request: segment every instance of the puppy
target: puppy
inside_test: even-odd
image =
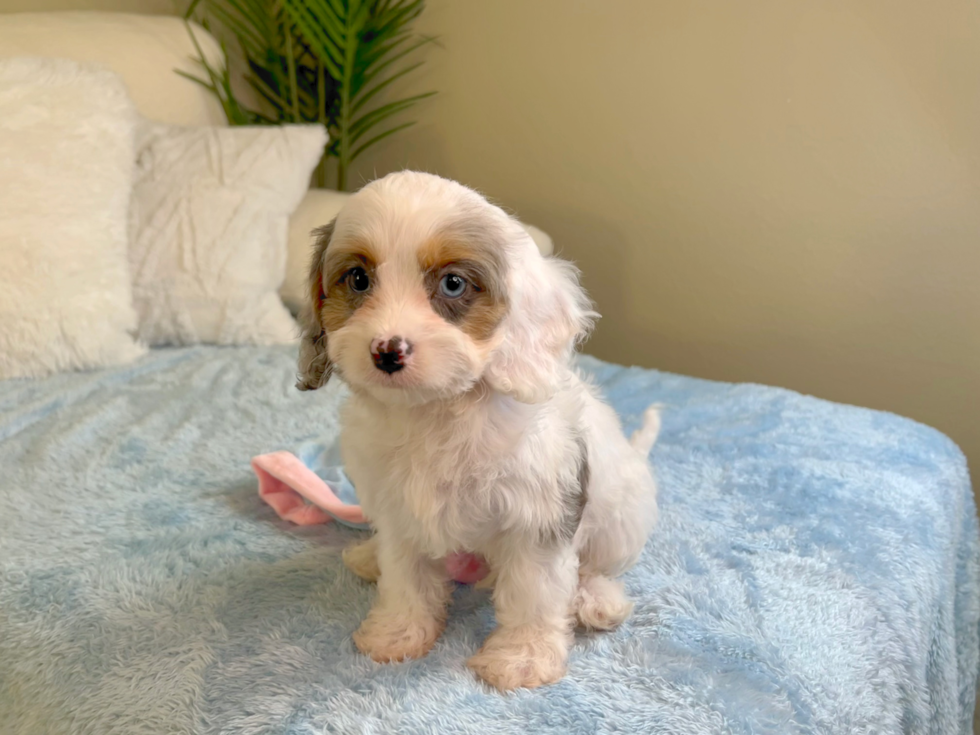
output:
[[[425,656],[443,630],[450,590],[442,558],[455,551],[483,554],[492,569],[497,627],[468,663],[482,679],[501,690],[544,685],[564,676],[574,621],[589,629],[611,629],[624,620],[633,608],[615,577],[635,563],[657,518],[656,489],[646,457],[656,438],[660,417],[650,408],[631,445],[624,437],[618,417],[569,365],[574,346],[590,329],[595,314],[571,264],[542,256],[520,223],[467,187],[432,175],[403,171],[375,181],[354,195],[332,223],[318,230],[310,278],[311,312],[300,351],[298,388],[317,389],[335,372],[352,390],[343,411],[341,444],[346,471],[377,534],[344,556],[351,569],[379,583],[375,603],[353,638],[359,650],[381,663]]]

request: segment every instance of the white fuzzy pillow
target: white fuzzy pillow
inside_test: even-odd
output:
[[[122,81],[110,72],[65,60],[18,58],[0,62],[0,312],[0,378],[37,377],[64,370],[95,367],[128,362],[144,352],[129,333],[136,328],[127,258],[127,210],[131,189],[135,113]]]
[[[178,127],[146,122],[139,129],[136,178],[130,217],[130,257],[140,337],[151,345],[204,343],[229,344],[272,344],[295,341],[297,326],[277,294],[285,275],[288,219],[308,188],[310,176],[326,144],[326,133],[321,126],[294,125],[281,127]]]

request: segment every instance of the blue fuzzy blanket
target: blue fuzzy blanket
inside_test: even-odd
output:
[[[350,636],[369,607],[374,590],[343,569],[339,549],[359,533],[336,525],[300,528],[281,523],[259,501],[248,461],[253,454],[294,446],[309,435],[335,432],[339,384],[309,395],[294,391],[294,354],[286,348],[195,348],[155,352],[132,367],[44,380],[0,382],[0,728],[3,735],[215,733],[646,733],[968,733],[977,677],[980,576],[977,520],[964,457],[944,435],[905,419],[759,386],[719,384],[581,359],[582,369],[595,375],[631,430],[642,407],[655,401],[666,404],[663,432],[652,457],[661,487],[662,519],[639,565],[625,577],[637,610],[622,630],[576,638],[567,678],[554,686],[502,696],[479,684],[463,664],[494,625],[487,593],[460,587],[445,634],[427,659],[399,665],[377,665],[355,651]]]

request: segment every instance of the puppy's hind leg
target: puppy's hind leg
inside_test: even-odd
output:
[[[369,582],[376,582],[380,575],[380,570],[377,557],[377,546],[376,537],[372,536],[365,541],[352,544],[344,549],[342,553],[342,558],[345,565],[349,570],[361,578]]]
[[[572,603],[572,612],[579,625],[587,630],[611,630],[626,620],[635,605],[625,596],[622,582],[599,575],[580,576],[579,585]]]

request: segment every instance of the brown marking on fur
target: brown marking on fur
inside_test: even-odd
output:
[[[298,390],[316,390],[327,382],[334,369],[327,352],[327,335],[320,320],[320,308],[323,298],[322,268],[326,252],[331,242],[336,220],[313,231],[315,239],[308,277],[310,300],[303,312],[302,317],[303,332],[299,351],[297,385]]]
[[[577,465],[576,483],[563,487],[562,508],[562,515],[556,526],[542,530],[542,539],[546,545],[553,546],[570,542],[574,536],[581,522],[588,499],[588,487],[590,483],[591,473],[588,455],[588,448],[584,439],[580,436],[576,438],[577,449]]]
[[[500,254],[488,247],[480,245],[468,245],[449,238],[434,238],[421,247],[418,254],[419,264],[424,276],[424,282],[433,310],[447,322],[454,324],[477,341],[485,341],[491,338],[507,312],[508,302],[505,285],[506,268]],[[451,272],[465,279],[468,285],[462,296],[452,300],[442,295],[438,287],[442,278]]]
[[[320,276],[315,283],[310,283],[314,291],[311,295],[318,309],[320,323],[328,333],[340,329],[350,317],[366,300],[376,285],[376,268],[372,250],[369,245],[362,243],[352,243],[328,252],[324,255]],[[350,285],[348,275],[352,269],[361,267],[367,274],[371,284],[368,290],[363,292],[354,291]]]
[[[577,442],[579,449],[578,490],[573,517],[574,517],[574,528],[572,535],[574,534],[581,522],[588,499],[588,488],[590,484],[591,476],[591,471],[588,453],[588,446],[585,440],[579,435]]]
[[[298,388],[302,390],[314,390],[325,384],[334,368],[327,355],[328,333],[340,328],[367,297],[372,289],[359,293],[350,288],[345,277],[353,267],[363,267],[373,282],[375,271],[373,253],[368,243],[356,242],[331,249],[335,221],[314,231],[316,238],[308,283],[310,300],[308,308],[304,310],[304,332],[300,348]]]
[[[329,254],[326,260],[322,282],[326,290],[321,290],[320,311],[320,322],[328,333],[340,329],[360,306],[366,301],[375,287],[376,269],[372,261],[360,253],[342,252]],[[353,268],[361,268],[366,272],[371,284],[366,291],[358,292],[351,287],[349,275]]]

